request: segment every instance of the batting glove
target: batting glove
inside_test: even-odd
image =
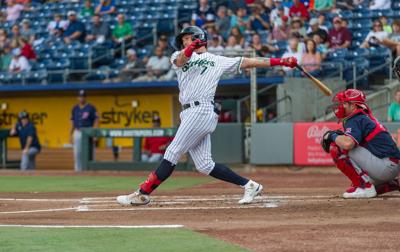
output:
[[[190,58],[195,50],[201,47],[206,45],[208,43],[206,42],[202,42],[200,39],[196,39],[196,40],[192,42],[189,46],[185,48],[184,53],[187,58]]]
[[[297,59],[294,57],[288,57],[286,58],[270,58],[270,66],[284,66],[288,67],[293,68],[297,66]]]

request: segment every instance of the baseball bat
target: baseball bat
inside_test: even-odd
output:
[[[301,66],[297,65],[296,66],[297,70],[298,69],[306,75],[326,96],[331,96],[332,94],[332,90],[329,88],[323,83],[319,80],[313,76]]]

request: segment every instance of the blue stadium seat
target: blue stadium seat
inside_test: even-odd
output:
[[[353,17],[353,12],[349,10],[343,10],[339,12],[339,17],[341,17],[343,19],[352,19]]]
[[[327,60],[338,60],[346,58],[349,54],[348,49],[342,48],[338,49],[334,49],[336,50],[329,52],[327,56]]]
[[[353,13],[353,18],[363,19],[370,18],[371,18],[372,14],[370,10],[366,9],[362,9],[358,11]]]
[[[350,51],[349,50],[347,57],[346,55],[346,59],[352,60],[353,59],[363,57],[368,57],[369,55],[369,50],[365,48],[357,48],[357,49]]]
[[[390,9],[386,10],[373,10],[371,13],[371,18],[376,19],[382,16],[392,17],[391,16],[393,15],[393,11]]]

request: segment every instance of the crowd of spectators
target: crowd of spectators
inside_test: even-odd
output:
[[[277,0],[230,0],[219,6],[207,0],[199,0],[197,9],[193,12],[190,22],[181,24],[181,26],[196,25],[201,27],[207,31],[209,40],[208,49],[214,53],[236,53],[243,49],[254,49],[259,57],[283,56],[294,56],[304,65],[306,69],[316,75],[321,74],[321,65],[329,52],[341,48],[352,48],[352,34],[348,27],[348,21],[328,14],[339,14],[344,10],[352,10],[368,0],[295,0],[291,1]],[[80,11],[68,10],[66,17],[60,14],[55,14],[53,20],[49,20],[47,31],[49,38],[60,38],[66,45],[77,42],[84,43],[102,44],[107,42],[115,48],[128,45],[126,53],[128,60],[123,69],[130,69],[132,66],[146,68],[146,74],[142,75],[122,73],[117,80],[131,78],[137,80],[170,79],[168,56],[172,53],[171,48],[168,44],[169,38],[162,35],[154,47],[154,53],[138,60],[137,49],[129,43],[135,40],[136,31],[131,22],[127,20],[124,14],[119,12],[114,0],[85,0]],[[30,70],[29,66],[36,61],[37,57],[33,49],[38,44],[43,43],[43,38],[35,37],[35,33],[31,27],[32,20],[25,19],[21,22],[17,22],[22,12],[33,12],[30,2],[66,2],[62,1],[6,0],[3,4],[3,12],[0,17],[12,25],[11,32],[4,29],[0,29],[1,70],[13,72]],[[381,47],[389,47],[395,55],[400,55],[400,21],[391,19],[384,16],[373,21],[373,27],[361,44],[360,48]],[[391,0],[375,0],[369,1],[369,9],[374,10],[378,9],[385,10],[391,7]],[[283,68],[283,73],[290,76],[301,76],[298,72]],[[20,63],[11,65],[12,60]],[[140,64],[132,63],[140,60]]]

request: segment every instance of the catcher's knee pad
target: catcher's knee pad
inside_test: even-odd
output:
[[[338,169],[351,180],[352,184],[357,187],[363,186],[366,181],[363,180],[362,175],[353,165],[348,155],[348,151],[342,150],[341,150],[339,146],[334,143],[332,143],[330,149],[330,154]]]

